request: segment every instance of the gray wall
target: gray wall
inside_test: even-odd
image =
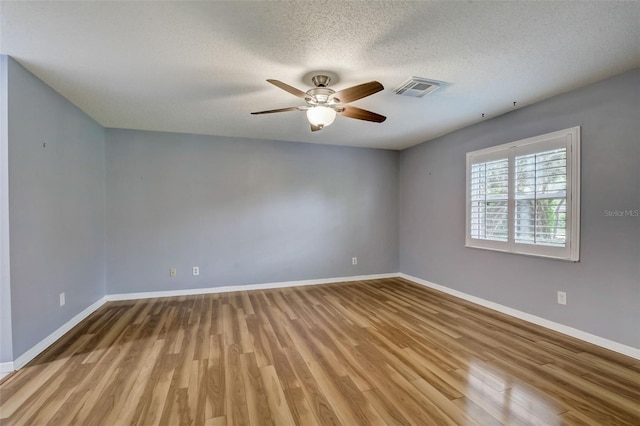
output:
[[[0,54],[0,363],[7,363],[13,361],[12,329],[11,324],[11,304],[9,250],[8,196],[8,98],[7,94],[8,84],[7,68],[8,64],[8,57]]]
[[[398,272],[397,200],[398,153],[394,151],[154,132],[106,129],[106,167],[107,281],[109,294],[185,289]],[[195,277],[190,273],[193,266],[200,266],[200,276]],[[171,278],[168,273],[171,267],[177,268],[177,277]],[[352,266],[351,259],[358,256],[358,265]]]
[[[26,351],[105,294],[104,205],[104,129],[84,113],[13,60],[8,60],[9,91],[8,96],[9,186],[11,294],[13,339],[13,359],[17,358]],[[60,308],[58,294],[66,292],[66,305]]]
[[[400,271],[442,285],[582,330],[632,347],[640,347],[640,217],[606,217],[605,210],[640,210],[640,70],[632,71],[587,87],[567,93],[475,125],[403,151],[400,157]],[[582,127],[581,262],[574,263],[473,249],[464,247],[465,211],[465,153],[471,151],[574,126]],[[568,292],[568,306],[555,303],[558,289]]]

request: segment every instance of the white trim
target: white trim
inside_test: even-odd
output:
[[[0,380],[15,370],[14,367],[14,363],[12,362],[2,362],[4,363],[0,363]]]
[[[227,292],[278,288],[324,284],[354,281],[358,281],[399,277],[400,273],[390,273],[386,274],[366,275],[346,277],[323,279],[255,284],[206,288],[155,292],[133,293],[106,295],[85,309],[12,362],[0,363],[0,379],[12,371],[20,369],[96,310],[109,301],[130,300],[152,298]]]
[[[437,284],[415,277],[400,272],[400,277],[413,282],[454,296],[485,307],[508,315],[564,334],[584,341],[628,356],[640,360],[640,349],[625,345],[596,335],[555,322],[490,301]]]
[[[416,283],[460,298],[488,308],[579,339],[616,352],[635,358],[640,360],[640,349],[631,347],[573,328],[474,296],[403,273],[389,273],[385,274],[368,275],[323,279],[254,284],[156,292],[130,293],[107,295],[88,307],[19,357],[13,362],[0,363],[0,379],[12,371],[20,369],[75,326],[108,301],[134,300],[139,299],[193,295],[239,291],[259,290],[336,283],[342,282],[359,281],[400,277]]]
[[[567,164],[569,168],[568,175],[571,181],[571,199],[569,200],[571,209],[570,223],[568,228],[571,236],[569,240],[570,247],[569,247],[571,259],[579,260],[580,248],[580,220],[581,216],[580,211],[581,204],[580,200],[581,194],[581,128],[579,126],[571,129],[570,135],[571,139],[567,144],[567,149],[570,150],[570,160]]]
[[[385,274],[366,275],[323,279],[278,282],[242,285],[202,288],[152,292],[128,293],[106,295],[107,301],[115,301],[167,297],[198,295],[203,294],[258,290],[282,288],[326,284],[344,282],[369,280],[400,277],[400,273],[389,273]]]
[[[33,359],[83,320],[107,302],[107,297],[103,297],[97,301],[72,318],[66,323],[28,350],[19,357],[13,361],[13,366],[16,371],[21,368]]]

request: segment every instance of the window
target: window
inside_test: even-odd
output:
[[[579,257],[579,189],[580,127],[569,129],[468,153],[467,162],[466,246],[576,261]]]

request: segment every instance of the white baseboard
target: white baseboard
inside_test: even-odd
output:
[[[310,280],[281,282],[207,288],[169,291],[136,293],[130,293],[107,295],[88,307],[41,341],[28,350],[12,362],[0,363],[0,379],[13,371],[21,368],[88,316],[108,301],[130,300],[152,298],[227,292],[278,288],[313,285],[342,282],[367,280],[399,277],[400,273],[390,273],[388,274],[366,275],[346,277]]]
[[[14,360],[12,367],[16,370],[20,369],[66,333],[83,320],[100,307],[107,301],[107,297],[103,297],[91,305],[75,316],[59,328]]]
[[[629,346],[577,329],[558,323],[524,312],[474,296],[440,285],[415,277],[400,272],[400,277],[413,282],[454,296],[522,320],[544,327],[593,344],[628,356],[636,359],[640,359],[640,349]]]
[[[532,323],[640,360],[640,349],[628,346],[558,323],[474,296],[403,273],[387,273],[389,274],[366,275],[335,278],[242,285],[168,291],[118,294],[107,295],[88,307],[12,362],[0,363],[0,379],[13,371],[21,368],[79,323],[108,301],[132,300],[149,298],[196,295],[202,294],[257,290],[347,282],[400,277],[488,308]]]
[[[163,297],[186,296],[203,294],[258,290],[314,285],[343,282],[358,281],[399,277],[400,273],[367,275],[322,279],[278,282],[254,284],[231,286],[227,286],[167,291],[133,293],[113,294],[105,296],[108,301],[130,300]]]
[[[15,370],[13,362],[2,362],[4,363],[0,363],[0,380],[10,373],[14,371]]]

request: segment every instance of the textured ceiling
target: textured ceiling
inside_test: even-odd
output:
[[[0,51],[10,55],[106,127],[113,127],[401,149],[468,125],[512,110],[513,100],[520,107],[627,70],[640,65],[640,2],[355,2],[335,1],[311,2],[1,2]],[[305,102],[265,82],[267,78],[278,79],[306,91],[309,87],[304,77],[313,70],[331,70],[339,75],[335,90],[376,79],[386,87],[384,91],[352,104],[388,116],[386,122],[377,124],[340,117],[323,131],[311,133],[303,112],[251,116],[251,111],[301,105]],[[412,75],[444,81],[449,85],[421,99],[395,95],[392,90]]]

